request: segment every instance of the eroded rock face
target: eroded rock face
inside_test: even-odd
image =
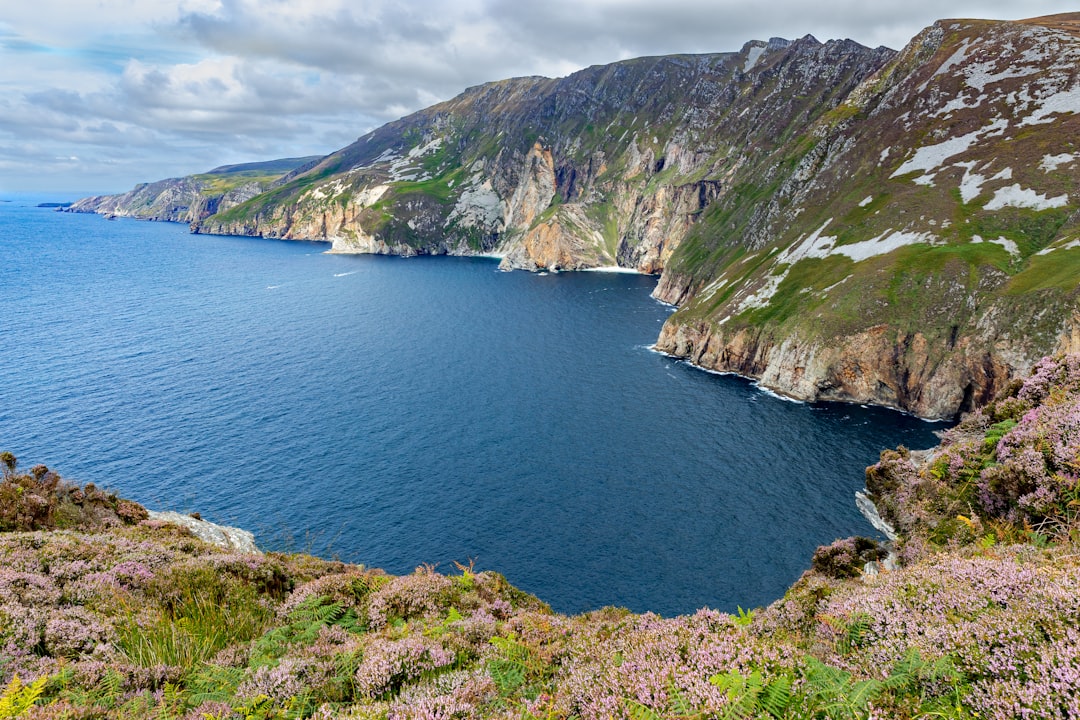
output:
[[[604,250],[604,239],[601,231],[587,216],[581,205],[561,206],[549,219],[536,222],[522,238],[510,244],[507,252],[500,264],[500,269],[555,270],[572,270],[615,265],[615,258]]]
[[[334,251],[409,254],[499,254],[505,267],[537,270],[618,265],[658,274],[710,204],[738,183],[740,171],[773,159],[784,137],[801,133],[893,55],[891,50],[866,48],[847,40],[823,44],[809,36],[793,42],[750,43],[738,53],[650,58],[592,67],[562,79],[522,78],[486,84],[376,130],[277,187],[272,194],[194,223],[195,231],[334,241]],[[376,203],[366,199],[375,187],[389,188]]]
[[[874,404],[898,408],[929,419],[948,419],[989,400],[1013,379],[1030,372],[1031,364],[1017,366],[1004,363],[985,340],[959,338],[954,350],[944,356],[921,334],[903,335],[881,325],[828,343],[820,339],[804,340],[793,334],[777,339],[760,329],[742,328],[730,334],[707,323],[692,325],[668,321],[655,345],[658,350],[683,358],[702,367],[758,379],[764,387],[803,401],[831,400]]]
[[[253,533],[239,528],[219,525],[187,515],[172,511],[148,511],[150,520],[169,523],[185,527],[201,540],[244,553],[261,553],[255,542]]]
[[[1061,23],[1041,19],[1022,23],[944,19],[922,32],[897,57],[851,92],[835,113],[814,125],[803,148],[755,175],[756,187],[738,196],[720,194],[666,264],[655,297],[680,306],[664,329],[657,347],[709,368],[737,372],[759,379],[764,386],[803,399],[836,399],[890,405],[927,417],[949,417],[988,398],[1044,355],[1078,346],[1075,317],[1080,309],[1080,277],[1063,274],[1080,252],[1080,154],[1070,145],[1080,126],[1080,38]],[[760,189],[759,202],[744,202]]]

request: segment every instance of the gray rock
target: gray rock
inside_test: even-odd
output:
[[[261,554],[255,542],[253,533],[239,528],[220,525],[172,511],[148,511],[149,519],[178,525],[187,528],[197,537],[209,543],[246,553]]]
[[[874,503],[867,494],[861,491],[855,492],[856,504],[861,513],[873,527],[887,537],[890,542],[894,542],[898,539],[898,535],[895,529],[886,521],[881,517]]]

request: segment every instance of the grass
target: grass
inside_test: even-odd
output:
[[[261,635],[271,626],[274,616],[255,587],[239,579],[219,574],[208,567],[191,569],[179,568],[154,580],[151,596],[157,601],[139,612],[130,607],[126,619],[118,628],[117,646],[134,665],[151,668],[163,665],[190,668],[207,661],[221,650],[235,643],[249,641]]]
[[[781,282],[768,305],[750,311],[742,318],[755,325],[780,324],[797,315],[811,311],[814,307],[822,302],[821,298],[810,293],[825,289],[839,282],[849,275],[853,264],[851,260],[844,256],[831,256],[823,259],[813,258],[800,261],[791,266],[785,279]]]
[[[1018,295],[1051,289],[1067,292],[1075,292],[1080,281],[1080,247],[1064,250],[1055,250],[1045,255],[1035,255],[1030,258],[1026,268],[1014,276],[1006,287],[1006,292],[1012,295]]]
[[[252,170],[225,174],[201,174],[192,176],[191,178],[202,185],[201,191],[203,195],[220,195],[246,184],[257,183],[267,185],[281,177],[286,173],[269,173],[262,171]]]

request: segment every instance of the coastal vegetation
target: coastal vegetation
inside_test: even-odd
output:
[[[0,718],[583,718],[1068,718],[1080,712],[1080,355],[1042,359],[1028,379],[1011,384],[994,401],[964,418],[933,451],[887,450],[867,472],[867,490],[899,538],[888,547],[866,538],[847,538],[818,549],[803,577],[771,606],[730,615],[706,609],[674,619],[607,608],[577,616],[554,615],[543,602],[512,587],[500,574],[462,564],[447,575],[425,566],[405,576],[302,554],[246,553],[204,542],[183,527],[150,519],[140,505],[96,488],[71,484],[41,465],[24,472],[9,452],[0,457]]]

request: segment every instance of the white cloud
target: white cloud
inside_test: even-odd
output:
[[[333,151],[380,123],[450,97],[473,84],[518,75],[561,76],[588,65],[649,54],[738,50],[746,40],[813,35],[822,40],[846,36],[868,45],[901,46],[916,32],[940,17],[1016,17],[1015,0],[960,0],[943,7],[941,2],[869,3],[859,0],[774,0],[767,9],[741,0],[555,0],[540,4],[503,0],[173,0],[100,0],[94,3],[37,0],[33,3],[8,3],[0,29],[0,190],[36,189],[89,182],[101,184],[87,189],[125,190],[135,182],[194,171],[222,163]],[[1026,0],[1021,14],[1031,16],[1072,10],[1064,0]],[[16,149],[36,147],[30,157]]]

